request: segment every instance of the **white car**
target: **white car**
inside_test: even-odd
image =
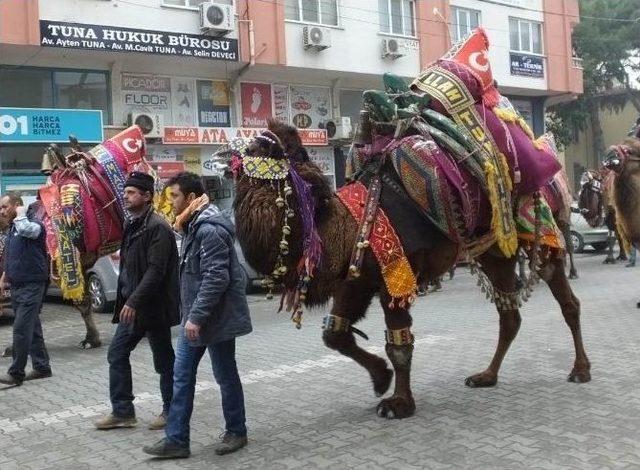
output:
[[[586,245],[590,245],[595,251],[604,251],[607,247],[608,235],[608,231],[607,227],[603,225],[598,227],[593,228],[588,224],[575,203],[571,207],[571,241],[575,253],[583,252]]]

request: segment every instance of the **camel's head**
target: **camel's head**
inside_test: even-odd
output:
[[[602,225],[604,217],[603,177],[599,172],[588,170],[581,176],[581,187],[578,200],[578,204],[580,211],[589,225],[593,227],[597,227]]]

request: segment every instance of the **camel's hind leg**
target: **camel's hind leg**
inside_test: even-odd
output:
[[[544,277],[554,297],[560,305],[563,316],[572,333],[575,350],[575,359],[573,368],[568,377],[568,381],[579,383],[587,382],[591,380],[590,371],[590,364],[585,351],[581,334],[580,315],[580,302],[574,294],[565,275],[563,263],[562,259],[552,257],[547,263],[547,266],[543,267]],[[553,272],[548,273],[549,269]]]
[[[488,367],[483,371],[467,378],[464,383],[470,387],[487,387],[496,385],[498,380],[498,374],[503,360],[513,340],[516,336],[521,324],[521,317],[518,309],[507,309],[498,307],[499,319],[499,335],[498,344],[492,360]],[[479,258],[482,269],[492,283],[495,289],[504,293],[512,293],[516,291],[516,284],[515,265],[518,259],[514,257],[508,259],[486,253]]]
[[[366,311],[375,293],[365,282],[360,279],[348,282],[343,282],[334,290],[334,300],[331,312],[324,318],[323,333],[323,340],[326,346],[352,359],[366,369],[370,374],[373,384],[375,396],[382,396],[388,389],[394,374],[387,366],[386,360],[365,350],[357,345],[353,332],[352,325],[364,317]]]
[[[85,324],[86,330],[86,337],[80,342],[78,346],[83,349],[88,349],[97,348],[102,345],[99,332],[96,326],[91,308],[91,299],[87,289],[85,289],[85,294],[81,302],[73,305],[79,312]]]
[[[414,339],[410,329],[412,321],[408,308],[390,308],[389,304],[392,300],[388,293],[380,292],[380,299],[385,313],[386,333],[386,343],[385,350],[395,370],[395,388],[392,396],[381,401],[377,408],[378,415],[389,419],[410,417],[415,411],[415,404],[411,389],[410,380],[411,365],[414,346]]]

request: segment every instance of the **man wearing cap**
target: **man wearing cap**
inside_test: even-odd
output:
[[[124,203],[130,217],[126,223],[120,254],[120,264],[117,293],[113,322],[118,324],[108,352],[110,398],[113,412],[96,422],[97,429],[132,427],[137,424],[133,401],[130,355],[142,338],[147,336],[151,348],[155,370],[160,376],[160,387],[163,403],[162,413],[149,425],[150,429],[164,429],[173,390],[173,376],[174,352],[172,345],[170,327],[179,324],[178,301],[179,293],[177,248],[174,234],[168,223],[153,210],[154,180],[150,175],[134,171],[126,181],[124,191]]]

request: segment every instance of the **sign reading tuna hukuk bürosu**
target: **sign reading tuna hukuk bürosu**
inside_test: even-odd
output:
[[[232,61],[238,61],[238,39],[216,38],[207,36],[127,28],[113,26],[72,23],[44,20],[40,20],[40,44],[44,47],[53,47],[71,49],[79,49],[131,53],[141,53]]]

